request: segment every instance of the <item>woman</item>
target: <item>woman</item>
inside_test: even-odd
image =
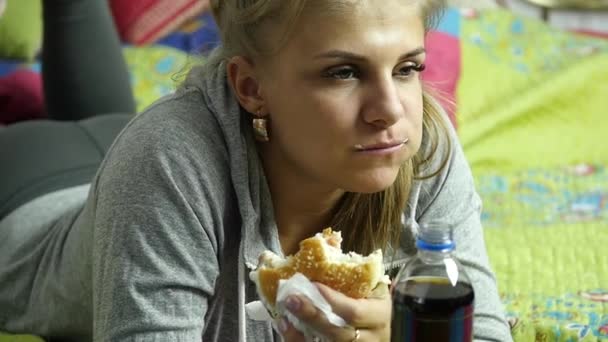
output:
[[[277,321],[277,333],[268,323],[252,321],[244,314],[244,303],[258,299],[254,285],[247,277],[247,267],[257,262],[258,255],[267,248],[281,255],[296,252],[299,241],[330,225],[344,233],[346,248],[366,253],[377,247],[384,248],[388,263],[399,264],[415,253],[411,225],[440,217],[454,224],[458,253],[477,291],[475,333],[477,340],[508,341],[510,337],[486,255],[479,217],[480,204],[468,167],[453,132],[436,103],[424,92],[418,73],[424,69],[424,35],[441,7],[441,1],[365,0],[295,0],[211,1],[222,34],[223,48],[216,51],[205,66],[193,69],[181,89],[138,115],[116,139],[94,179],[84,206],[75,206],[50,227],[39,227],[20,240],[13,238],[9,256],[0,259],[11,271],[7,275],[33,285],[26,290],[12,287],[0,293],[16,293],[17,303],[9,306],[18,317],[0,318],[0,328],[61,337],[91,337],[96,341],[151,340],[174,341],[266,341],[282,335],[286,341],[301,341],[303,336],[283,320]],[[391,298],[352,300],[324,287],[322,291],[335,311],[349,323],[349,328],[332,328],[305,298],[291,297],[287,304],[291,311],[333,341],[386,341],[390,335]],[[20,248],[23,244],[37,252],[28,254]],[[403,215],[412,224],[402,225]],[[0,306],[10,305],[1,297]]]

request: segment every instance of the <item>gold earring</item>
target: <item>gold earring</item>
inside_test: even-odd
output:
[[[264,142],[269,142],[268,125],[268,119],[264,117],[261,113],[261,109],[258,109],[253,120],[253,125],[254,135],[257,141]]]

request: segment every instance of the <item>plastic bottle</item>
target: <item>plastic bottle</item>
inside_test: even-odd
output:
[[[392,289],[393,309],[391,342],[468,342],[473,340],[474,290],[468,277],[460,264],[453,254],[456,247],[452,238],[452,229],[449,225],[437,222],[421,224],[416,244],[418,250],[417,255],[400,270],[396,278]]]

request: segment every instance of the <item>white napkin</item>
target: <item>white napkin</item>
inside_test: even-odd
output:
[[[298,295],[307,297],[320,311],[324,313],[329,322],[339,327],[344,327],[348,325],[342,318],[334,313],[331,307],[319,291],[317,287],[306,277],[300,273],[296,273],[290,278],[286,280],[280,280],[277,295],[277,312],[280,317],[286,317],[289,322],[298,330],[303,333],[308,341],[312,341],[315,336],[320,337],[314,330],[303,322],[302,322],[288,310],[286,309],[285,304],[286,299],[291,295]],[[274,321],[260,300],[246,304],[246,309],[248,314],[251,319],[265,321]]]

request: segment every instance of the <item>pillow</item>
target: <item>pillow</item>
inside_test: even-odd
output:
[[[421,75],[426,85],[430,87],[439,102],[445,110],[452,124],[457,128],[456,110],[457,104],[457,98],[455,95],[459,80],[461,68],[460,64],[461,52],[459,39],[449,34],[437,31],[432,31],[427,35],[426,42],[427,58],[426,62],[427,68]]]
[[[182,24],[187,20],[199,14],[208,7],[209,0],[110,0],[110,4],[116,25],[118,31],[123,41],[138,45],[150,44],[155,42],[160,38],[171,32]]]
[[[460,78],[461,68],[461,59],[460,36],[461,23],[462,17],[459,9],[452,8],[448,8],[441,19],[436,28],[429,33],[426,38],[427,62],[427,69],[422,73],[422,77],[426,85],[432,89],[442,106],[446,111],[452,124],[457,128],[457,121],[456,117],[457,109],[457,99],[456,92]]]
[[[163,96],[174,92],[178,84],[185,76],[192,65],[198,64],[202,64],[203,61],[189,56],[186,52],[165,46],[155,45],[142,47],[126,47],[123,51],[131,76],[131,83],[136,102],[137,112],[140,112]]]
[[[161,39],[156,43],[158,44],[173,47],[184,51],[191,54],[199,54],[206,55],[215,47],[220,44],[220,35],[216,24],[210,11],[206,12],[192,19],[185,23],[179,28],[172,33]]]
[[[19,121],[46,118],[45,112],[42,85],[42,81],[39,73],[26,69],[20,69],[10,74],[0,78],[0,124],[10,124]]]
[[[0,19],[0,58],[5,58],[27,60],[33,60],[41,46],[42,38],[42,19],[41,4],[40,0],[7,0],[5,11]]]

